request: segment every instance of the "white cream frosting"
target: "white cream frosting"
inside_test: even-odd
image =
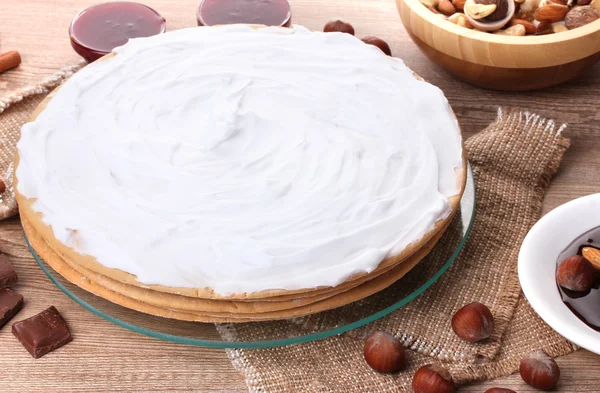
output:
[[[68,80],[35,121],[24,126],[19,144],[18,191],[27,198],[38,198],[33,207],[52,228],[56,238],[81,254],[94,256],[100,264],[134,274],[141,283],[178,287],[209,288],[222,295],[273,289],[295,289],[337,285],[355,273],[373,271],[383,259],[398,253],[433,229],[435,222],[451,213],[448,198],[459,193],[455,168],[461,167],[461,140],[458,125],[441,90],[415,78],[406,64],[347,34],[310,32],[303,28],[254,30],[246,26],[190,28],[149,38],[135,39],[115,50],[116,57],[89,65]]]

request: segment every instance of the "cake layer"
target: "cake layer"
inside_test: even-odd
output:
[[[439,232],[403,263],[386,273],[349,290],[310,304],[300,305],[295,305],[293,301],[289,302],[294,306],[281,310],[265,310],[253,312],[230,312],[230,301],[226,300],[216,301],[224,304],[222,311],[190,310],[157,304],[157,299],[165,294],[156,292],[153,296],[142,299],[132,297],[130,293],[120,292],[117,288],[104,285],[95,277],[83,274],[68,263],[52,250],[26,219],[23,219],[23,227],[31,244],[40,256],[56,271],[72,283],[94,294],[119,305],[151,315],[180,320],[202,322],[242,322],[265,321],[305,316],[337,308],[372,295],[389,286],[404,276],[423,258],[428,254],[444,232]]]

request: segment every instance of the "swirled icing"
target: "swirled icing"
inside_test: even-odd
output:
[[[455,168],[461,167],[461,140],[458,125],[441,90],[415,78],[406,64],[347,34],[310,32],[303,28],[254,30],[246,26],[185,29],[149,38],[135,39],[115,50],[117,56],[88,66],[67,81],[36,120],[23,126],[19,144],[18,192],[37,201],[33,205],[59,241],[108,267],[134,274],[141,283],[176,287],[211,288],[218,294],[247,293],[269,289],[296,289],[338,285],[354,273],[373,271],[383,259],[398,253],[433,229],[435,222],[450,215],[448,198],[459,193]]]

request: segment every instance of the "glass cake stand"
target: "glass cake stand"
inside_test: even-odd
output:
[[[384,290],[364,299],[336,309],[308,316],[279,321],[226,324],[218,324],[181,321],[152,316],[117,305],[94,295],[74,285],[57,273],[39,257],[25,236],[27,244],[36,261],[47,276],[57,287],[78,304],[95,314],[115,324],[135,332],[163,340],[184,344],[216,348],[263,348],[296,344],[326,338],[356,329],[386,316],[398,310],[419,296],[445,273],[459,254],[467,239],[473,222],[475,209],[475,191],[472,171],[469,165],[466,188],[460,203],[460,210],[444,234],[428,256],[396,283]]]

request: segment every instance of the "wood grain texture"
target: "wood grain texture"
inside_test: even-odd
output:
[[[0,223],[0,249],[7,253],[20,277],[20,283],[16,289],[25,295],[26,306],[13,320],[20,320],[32,315],[53,304],[65,315],[73,330],[74,342],[41,359],[33,360],[10,333],[10,323],[0,330],[0,392],[29,392],[82,391],[123,392],[127,391],[218,392],[239,393],[247,391],[244,381],[231,365],[222,350],[211,350],[168,343],[145,337],[118,327],[86,311],[62,294],[41,272],[26,249],[18,219]],[[498,106],[520,107],[569,124],[567,135],[572,137],[572,144],[545,200],[545,212],[576,197],[600,191],[600,136],[598,132],[600,117],[600,66],[596,65],[577,79],[567,84],[533,93],[502,93],[480,89],[458,81],[426,58],[413,43],[402,26],[393,0],[291,0],[294,22],[318,30],[331,18],[343,18],[353,23],[358,36],[375,35],[388,40],[393,52],[424,78],[437,85],[445,92],[458,117],[466,137],[488,125],[495,117]],[[67,33],[68,23],[78,10],[92,4],[94,0],[28,0],[24,1],[0,0],[0,52],[18,49],[23,56],[23,65],[0,75],[0,97],[33,83],[63,67],[79,60],[71,48]],[[559,392],[598,392],[600,384],[600,357],[583,350],[557,360],[563,369]],[[147,4],[155,8],[166,17],[168,30],[194,26],[197,0],[146,0]],[[504,386],[522,393],[536,391],[522,383],[518,374],[509,377],[461,388],[461,392],[482,392],[493,386]]]
[[[582,59],[555,66],[535,68],[517,68],[496,67],[478,64],[456,58],[435,49],[409,32],[409,34],[415,43],[429,59],[436,63],[454,76],[474,85],[491,89],[507,91],[527,91],[545,88],[561,84],[574,78],[585,72],[600,60],[600,52]]]

